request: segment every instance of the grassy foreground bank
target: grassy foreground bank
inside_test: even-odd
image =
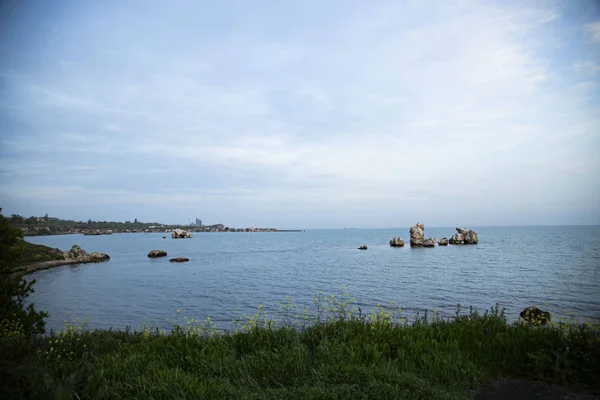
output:
[[[584,324],[574,325],[557,324],[543,327],[507,322],[502,312],[495,308],[484,314],[474,312],[448,320],[423,316],[411,322],[397,321],[381,310],[366,316],[344,316],[301,328],[282,325],[276,328],[272,320],[248,317],[242,329],[234,333],[217,333],[209,319],[201,324],[193,320],[180,323],[168,332],[147,328],[134,332],[70,328],[43,338],[25,339],[16,334],[2,340],[0,377],[3,393],[9,393],[11,398],[140,398],[220,398],[277,399],[284,398],[347,399],[351,398],[468,399],[473,389],[497,378],[526,378],[583,390],[597,389],[600,366],[600,331],[597,325]]]

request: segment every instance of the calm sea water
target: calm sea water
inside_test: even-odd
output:
[[[86,316],[94,327],[134,328],[146,321],[168,327],[167,319],[183,315],[200,319],[210,316],[221,328],[229,328],[236,311],[251,315],[261,303],[267,311],[274,311],[287,294],[299,306],[308,305],[316,293],[339,294],[343,285],[364,311],[379,303],[394,302],[411,311],[435,308],[443,315],[453,315],[458,303],[484,310],[498,302],[513,319],[525,307],[535,304],[561,315],[571,312],[583,317],[600,320],[600,226],[584,227],[527,227],[475,228],[480,238],[480,245],[427,248],[390,248],[388,244],[393,235],[408,239],[408,228],[371,230],[317,230],[295,233],[196,233],[192,239],[163,239],[161,234],[116,234],[108,236],[65,235],[27,238],[30,242],[66,249],[77,243],[89,252],[98,251],[108,253],[112,259],[107,263],[60,267],[35,273],[36,291],[30,298],[38,308],[49,312],[47,328],[63,329],[65,319]],[[153,249],[167,250],[169,257],[182,256],[190,258],[188,264],[169,263],[167,258],[147,259],[147,253]],[[454,228],[426,228],[426,236],[451,237]],[[356,250],[362,244],[369,246],[367,251]]]

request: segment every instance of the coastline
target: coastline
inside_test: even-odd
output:
[[[80,258],[59,260],[47,261],[40,262],[24,266],[12,273],[13,277],[23,276],[39,271],[61,266],[94,263],[99,263],[105,261],[107,261],[111,258],[107,255],[102,253],[97,253],[103,255],[93,255],[85,256]]]

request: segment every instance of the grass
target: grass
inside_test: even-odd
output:
[[[62,260],[65,258],[61,250],[41,245],[33,244],[21,239],[18,239],[16,244],[13,245],[10,251],[18,255],[17,259],[12,263],[16,269],[28,265],[40,262],[58,260]]]
[[[283,398],[346,399],[350,398],[431,399],[467,399],[473,389],[497,378],[524,378],[581,389],[594,389],[600,372],[600,330],[597,324],[556,323],[544,326],[508,322],[498,306],[482,314],[474,311],[445,320],[431,313],[406,321],[398,308],[378,306],[368,314],[357,313],[351,298],[343,295],[338,300],[331,296],[315,296],[312,308],[300,312],[289,300],[282,304],[277,318],[270,318],[260,306],[255,315],[241,317],[234,332],[219,332],[209,318],[202,322],[184,317],[168,330],[146,325],[134,331],[93,330],[77,324],[69,324],[64,331],[29,340],[5,333],[0,341],[2,358],[0,373],[1,388],[11,399],[28,398],[44,399],[69,398],[134,398],[141,399],[208,398],[279,399]]]

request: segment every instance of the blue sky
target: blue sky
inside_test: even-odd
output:
[[[600,3],[592,0],[575,2],[523,1],[255,1],[101,1],[58,1],[0,2],[0,206],[5,214],[44,215],[77,219],[185,222],[198,216],[207,223],[221,222],[231,226],[263,226],[311,228],[408,226],[419,220],[428,225],[600,224]]]

